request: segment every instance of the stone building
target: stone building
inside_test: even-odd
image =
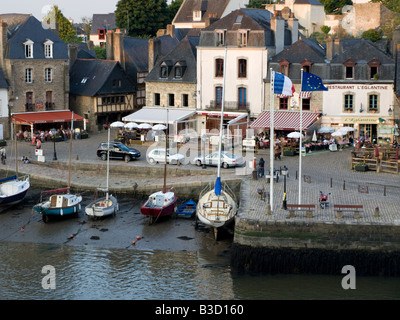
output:
[[[50,110],[61,110],[68,109],[69,103],[69,61],[67,45],[52,30],[43,28],[42,23],[32,16],[26,15],[9,14],[0,16],[0,65],[10,86],[9,105],[11,113],[36,112]]]

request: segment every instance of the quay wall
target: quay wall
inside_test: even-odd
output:
[[[265,216],[265,219],[253,219],[247,214],[250,198],[246,186],[249,182],[244,180],[241,190],[241,202],[238,215],[235,220],[234,237],[231,254],[231,265],[236,272],[277,273],[341,274],[342,266],[349,265],[355,266],[358,275],[377,275],[400,276],[400,223],[363,222],[355,219],[348,219],[330,221],[314,219],[295,219],[279,218],[272,216]]]

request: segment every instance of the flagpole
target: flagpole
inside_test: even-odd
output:
[[[303,73],[303,69],[301,69],[301,80],[300,99],[300,125],[299,132],[300,130],[299,154],[299,187],[298,204],[300,204],[302,203],[301,199],[302,183],[302,119],[303,115],[302,104],[302,99],[301,95],[302,91]]]
[[[270,208],[272,213],[273,211],[273,197],[274,165],[274,151],[275,147],[274,128],[274,88],[275,72],[270,68],[271,79],[270,88]]]

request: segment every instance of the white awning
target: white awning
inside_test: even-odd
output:
[[[181,122],[190,117],[196,114],[196,109],[177,108],[155,107],[143,107],[142,109],[127,116],[122,118],[122,121],[130,122],[158,124],[161,123],[165,124],[167,121],[167,109],[168,111],[168,123],[172,124]]]
[[[228,122],[228,124],[229,126],[235,124],[239,121],[243,119],[244,118],[248,117],[248,113],[243,113],[243,114]]]

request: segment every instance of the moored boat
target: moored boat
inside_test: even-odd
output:
[[[150,224],[154,223],[159,217],[163,217],[172,215],[175,212],[176,208],[177,197],[175,193],[171,190],[166,192],[160,191],[154,193],[150,195],[148,199],[141,207],[141,213],[144,215],[149,216],[150,220]]]
[[[19,177],[16,175],[0,180],[0,206],[7,206],[16,204],[20,202],[25,198],[26,194],[30,187],[29,176],[25,176]]]
[[[178,207],[177,211],[176,213],[177,217],[184,218],[192,218],[196,211],[196,206],[197,208],[196,202],[195,202],[191,199],[187,201],[186,201]]]

